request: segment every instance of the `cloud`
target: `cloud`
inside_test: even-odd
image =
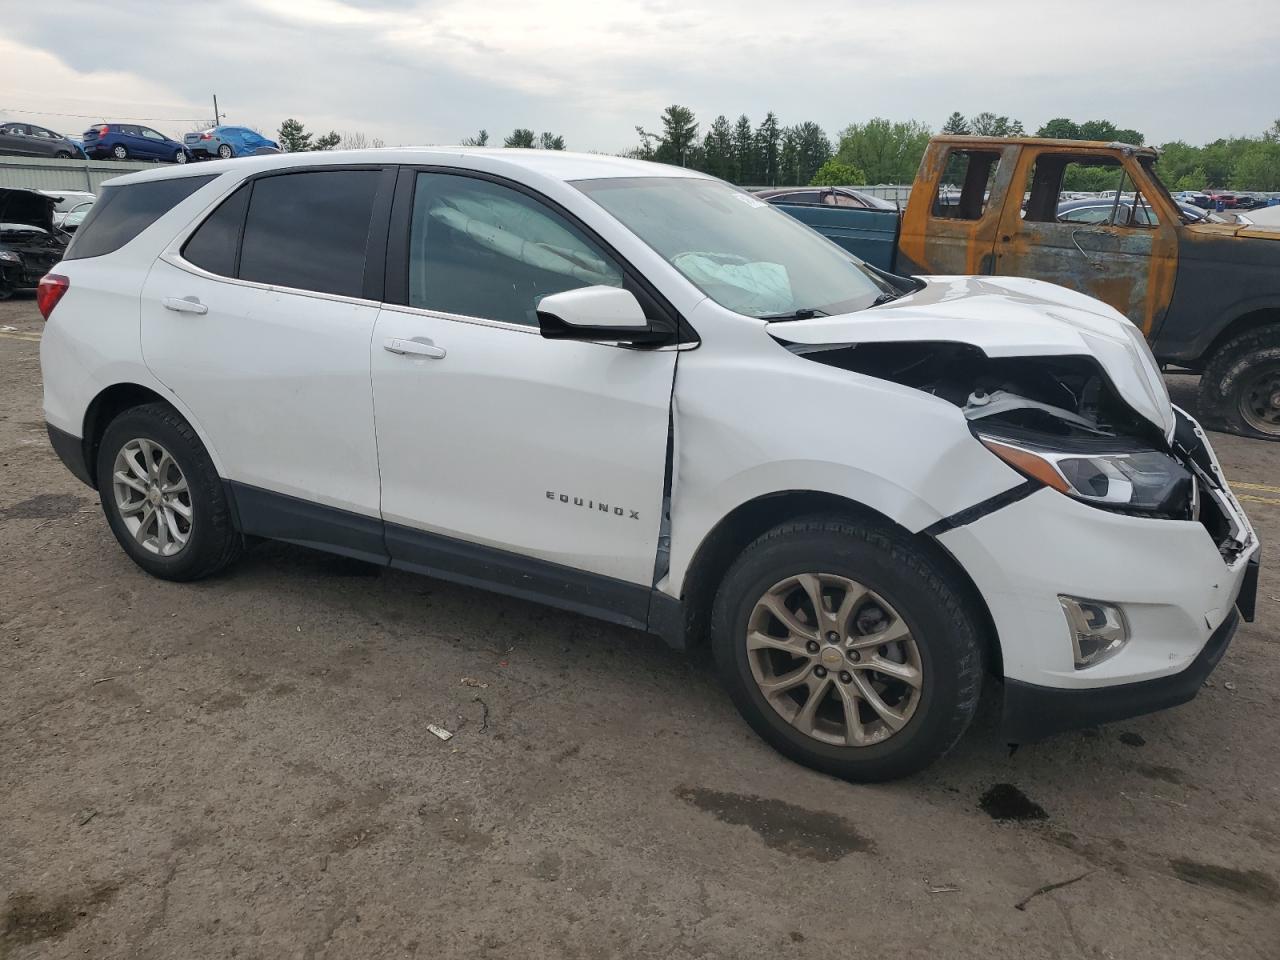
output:
[[[312,129],[360,130],[391,143],[450,143],[485,126],[496,138],[518,125],[563,133],[573,149],[621,150],[635,143],[634,125],[653,128],[662,109],[674,101],[690,106],[705,125],[719,113],[758,120],[771,108],[787,123],[815,119],[833,134],[846,124],[879,115],[939,125],[953,109],[969,115],[986,109],[1022,119],[1030,130],[1051,117],[1108,118],[1158,141],[1180,138],[1196,141],[1265,129],[1277,108],[1262,93],[1280,87],[1280,8],[1253,0],[1219,0],[1215,21],[1246,25],[1221,52],[1187,28],[1202,21],[1202,6],[1189,0],[1165,0],[1155,18],[1147,5],[1082,0],[1050,17],[1025,0],[991,0],[963,5],[932,0],[845,4],[792,0],[784,9],[761,0],[612,3],[593,0],[210,0],[197,4],[155,4],[149,0],[62,0],[56,20],[29,4],[9,8],[0,30],[0,109],[15,108],[112,116],[206,116],[212,91],[232,120],[273,131],[285,117],[295,116]],[[184,125],[153,124],[176,134]]]

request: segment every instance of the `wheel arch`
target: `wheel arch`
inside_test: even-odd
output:
[[[1240,335],[1270,325],[1280,326],[1280,298],[1252,303],[1240,310],[1218,330],[1203,351],[1197,364],[1198,369],[1204,369],[1223,346]]]
[[[160,402],[172,407],[189,423],[204,446],[220,475],[225,477],[218,455],[198,421],[174,397],[165,395],[152,388],[136,382],[118,382],[99,391],[86,407],[81,434],[82,454],[96,490],[95,466],[102,437],[109,423],[126,410],[149,403]]]
[[[680,597],[684,614],[684,637],[688,648],[704,647],[708,639],[712,605],[718,588],[729,567],[747,546],[768,530],[782,523],[813,516],[836,517],[893,528],[908,536],[955,574],[980,622],[986,645],[988,669],[996,676],[1004,676],[1000,638],[988,606],[973,580],[954,556],[935,537],[923,532],[913,533],[878,510],[844,496],[818,491],[796,489],[761,495],[740,504],[723,517],[706,535],[695,551],[683,577]]]

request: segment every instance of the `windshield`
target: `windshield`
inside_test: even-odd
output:
[[[715,302],[738,313],[764,319],[844,313],[867,308],[894,291],[859,260],[783,212],[741,190],[719,181],[688,178],[656,177],[576,181],[573,185],[614,216]]]

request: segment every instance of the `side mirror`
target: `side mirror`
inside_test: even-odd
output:
[[[544,296],[536,308],[541,335],[548,339],[592,341],[652,342],[666,337],[652,329],[639,302],[631,292],[617,287],[597,285]]]

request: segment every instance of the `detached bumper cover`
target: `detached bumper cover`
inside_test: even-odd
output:
[[[1189,666],[1177,674],[1146,681],[1089,689],[1070,689],[1040,686],[1010,679],[1005,681],[1002,724],[1002,733],[1008,743],[1031,743],[1056,733],[1112,722],[1161,710],[1190,701],[1222,658],[1240,622],[1240,614],[1234,609],[1214,632],[1201,652]]]

